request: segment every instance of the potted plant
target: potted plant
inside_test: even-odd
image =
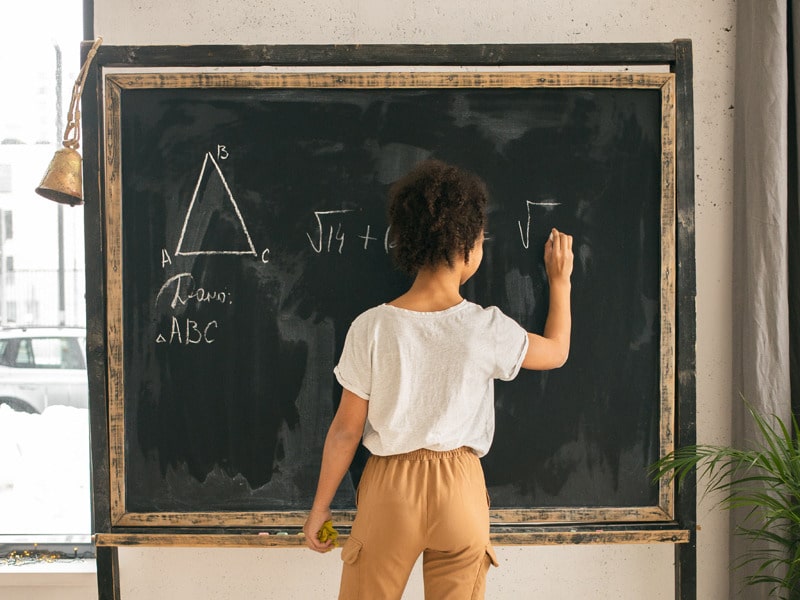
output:
[[[750,552],[733,563],[734,568],[750,565],[756,571],[744,577],[747,585],[770,584],[770,596],[784,600],[797,600],[800,596],[800,429],[794,416],[790,427],[776,416],[769,420],[747,405],[761,438],[752,449],[746,450],[726,446],[708,445],[696,445],[679,448],[654,464],[651,469],[656,480],[665,477],[679,484],[696,470],[699,482],[704,483],[704,494],[721,493],[720,506],[726,510],[744,508],[746,516],[736,533],[753,542]]]

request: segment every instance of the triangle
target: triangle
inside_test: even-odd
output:
[[[255,249],[237,203],[217,162],[210,153],[206,153],[203,164],[184,222],[175,255],[204,255],[219,254],[242,255],[256,255]]]

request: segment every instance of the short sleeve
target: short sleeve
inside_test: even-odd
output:
[[[352,324],[347,334],[339,362],[334,369],[334,373],[340,385],[360,397],[369,400],[371,392],[371,380],[372,374],[369,347],[369,330],[364,319],[356,319]]]
[[[514,379],[519,372],[528,349],[529,339],[526,330],[514,320],[495,307],[490,307],[493,311],[492,320],[494,336],[495,360],[496,360],[494,378],[506,381]]]

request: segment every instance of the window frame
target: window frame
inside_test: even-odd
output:
[[[14,552],[20,553],[26,551],[37,556],[47,557],[57,556],[61,560],[89,559],[93,564],[96,557],[96,549],[93,538],[95,528],[94,521],[94,499],[90,496],[90,506],[91,524],[89,532],[72,534],[50,534],[0,535],[0,565],[3,565],[3,560]],[[82,0],[83,20],[83,40],[90,40],[94,38],[94,0]],[[44,565],[48,564],[43,558],[37,562]],[[82,560],[75,563],[85,562]]]

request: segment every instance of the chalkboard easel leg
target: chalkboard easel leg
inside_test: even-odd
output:
[[[692,531],[689,543],[675,545],[675,596],[676,600],[697,600],[697,578],[696,559],[697,547],[696,532]]]
[[[117,547],[106,547],[100,546],[96,548],[96,562],[98,593],[98,600],[120,600],[118,551]]]

